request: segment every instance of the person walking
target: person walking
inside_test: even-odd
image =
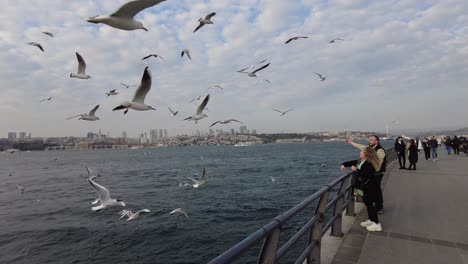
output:
[[[448,156],[449,155],[451,155],[452,145],[452,141],[450,137],[448,135],[446,138],[445,136],[444,144],[446,148]]]
[[[428,160],[429,160],[431,155],[430,152],[431,149],[428,143],[428,139],[426,138],[425,138],[422,143],[425,156],[425,159]]]
[[[406,164],[405,149],[406,149],[405,144],[402,137],[400,135],[396,140],[394,146],[395,151],[397,152],[398,158],[399,163],[400,167],[399,169],[404,169],[406,168]]]
[[[381,167],[379,158],[376,151],[371,147],[364,147],[360,153],[360,159],[344,162],[341,167],[342,171],[347,167],[357,174],[357,179],[355,187],[362,196],[367,209],[368,219],[360,224],[361,226],[372,232],[379,232],[383,230],[378,218],[378,209],[377,205],[378,201],[378,191],[380,187],[376,173]]]
[[[381,188],[381,184],[384,174],[386,171],[386,153],[384,148],[380,144],[380,138],[376,135],[371,135],[368,140],[369,144],[368,146],[372,148],[376,151],[379,162],[380,168],[376,172],[376,178],[378,183],[377,196],[377,202],[376,204],[379,215],[384,212],[383,201],[383,193]],[[346,142],[359,149],[362,150],[367,146],[353,142],[347,138]]]
[[[408,170],[416,170],[416,164],[418,160],[418,151],[419,151],[415,140],[411,139],[410,142],[410,144],[408,148],[409,153],[408,158],[410,164],[408,168]]]
[[[436,161],[438,156],[437,153],[437,151],[439,144],[435,136],[432,136],[430,140],[428,141],[428,145],[429,145],[431,149],[432,159],[434,161]]]
[[[455,135],[452,141],[452,146],[454,151],[454,155],[459,155],[459,151],[461,144],[461,140],[456,136]]]

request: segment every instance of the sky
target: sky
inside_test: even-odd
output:
[[[123,131],[134,137],[151,129],[167,128],[170,135],[207,131],[212,123],[218,120],[233,118],[243,121],[249,128],[263,133],[353,130],[384,131],[387,123],[395,130],[458,128],[467,126],[468,94],[468,0],[390,0],[380,1],[346,0],[325,1],[321,0],[204,0],[169,0],[140,12],[135,18],[150,30],[123,31],[104,25],[85,22],[87,17],[109,14],[118,9],[127,0],[15,0],[0,0],[4,9],[0,14],[0,93],[0,137],[6,137],[9,131],[25,131],[35,136],[85,136],[88,131],[108,133],[112,136],[120,136]],[[142,112],[130,110],[125,117],[121,111],[112,111],[120,102],[132,99],[135,88],[124,89],[119,83],[139,84],[146,65],[152,71],[153,85],[144,102],[158,110]],[[192,98],[207,94],[207,87],[220,84],[224,90],[212,90],[206,118],[196,124],[181,120],[193,114],[201,101],[189,104]],[[87,64],[87,73],[93,77],[88,80],[73,79],[68,76],[77,69],[76,52],[80,52]],[[235,72],[265,59],[272,64],[255,78]],[[88,112],[98,103],[100,107],[96,114],[101,120],[94,122],[64,119],[77,114]],[[192,34],[198,24],[197,20],[212,12],[218,13],[211,19],[215,22]],[[151,53],[162,55],[168,63],[156,58],[145,62],[140,59]],[[190,50],[192,60],[180,57],[180,51],[186,47]],[[42,43],[45,52],[26,44],[31,41]],[[294,109],[284,117],[271,109]],[[286,39],[297,35],[309,37],[285,44]],[[175,118],[169,115],[168,106],[181,112]],[[239,127],[235,124],[213,127],[226,130]],[[319,81],[314,71],[328,76],[327,81]],[[116,88],[119,95],[108,97],[104,94]],[[344,38],[340,42],[328,44],[332,38]],[[55,39],[44,35],[42,31],[53,32]],[[38,102],[49,95],[55,97],[50,101]],[[272,84],[257,82],[267,78]]]

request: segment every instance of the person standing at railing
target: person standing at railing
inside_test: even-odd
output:
[[[410,164],[408,168],[408,170],[416,170],[416,164],[418,160],[418,151],[419,151],[416,143],[414,139],[410,139],[410,144],[408,148],[409,156],[408,154],[408,159]]]
[[[357,179],[354,188],[357,190],[358,194],[362,196],[367,209],[368,216],[368,220],[361,223],[361,226],[366,228],[369,231],[375,231],[379,232],[383,230],[378,218],[378,209],[377,205],[378,201],[378,192],[380,188],[378,179],[376,173],[381,167],[377,152],[371,147],[364,147],[360,153],[360,159],[358,160],[349,161],[342,163],[341,170],[345,170],[346,167],[350,167],[352,171],[356,173]]]
[[[399,136],[396,140],[394,146],[395,151],[397,152],[398,158],[399,163],[400,167],[399,169],[405,169],[406,167],[405,146],[405,144],[403,140],[403,137]]]
[[[378,182],[377,199],[377,209],[379,214],[382,214],[384,212],[383,203],[383,195],[381,187],[381,183],[385,172],[386,172],[386,153],[384,148],[380,144],[379,137],[376,135],[371,135],[369,138],[369,144],[368,146],[372,148],[376,151],[379,162],[379,169],[376,170],[376,177]],[[346,142],[359,149],[362,150],[367,146],[353,142],[349,139],[346,140]]]
[[[436,161],[437,159],[437,151],[439,144],[435,136],[432,136],[428,143],[431,149],[431,152],[433,161]]]

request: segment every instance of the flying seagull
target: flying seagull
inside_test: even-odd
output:
[[[90,79],[92,77],[86,74],[86,64],[82,56],[77,52],[76,51],[76,55],[78,63],[78,70],[77,74],[73,73],[70,74],[70,78],[86,79]]]
[[[303,36],[297,36],[293,37],[289,39],[284,43],[287,44],[294,40],[302,39],[306,39],[309,37]]]
[[[99,198],[100,205],[99,206],[95,206],[91,208],[93,211],[97,211],[103,209],[118,205],[122,206],[126,206],[124,202],[120,200],[116,199],[112,199],[110,196],[110,192],[104,187],[95,182],[91,179],[87,179],[87,180],[95,190],[96,191]]]
[[[227,120],[220,120],[215,122],[211,125],[209,126],[211,127],[217,124],[227,124],[232,122],[236,122],[241,124],[245,124],[244,123],[238,120],[234,119],[229,119]]]
[[[124,83],[120,83],[121,85],[128,89],[128,88],[133,87],[138,85],[129,85]]]
[[[257,82],[256,85],[261,84],[259,83],[265,82],[271,85],[271,82],[267,79],[262,79],[262,80]]]
[[[187,220],[191,220],[190,219],[187,213],[181,208],[177,208],[175,209],[168,214],[170,215],[177,214],[175,213],[181,214],[185,216]]]
[[[211,18],[217,14],[214,12],[213,12],[209,14],[203,19],[204,18],[199,18],[199,24],[195,30],[192,32],[194,33],[204,26],[204,25],[209,24],[214,24],[212,20],[211,22]]]
[[[108,96],[114,95],[118,95],[118,93],[116,91],[116,89],[112,89],[114,90],[110,90],[108,93],[104,93]]]
[[[169,106],[168,108],[171,114],[171,116],[176,116],[177,115],[179,111],[173,111]]]
[[[193,182],[192,187],[194,188],[198,188],[205,184],[206,182],[207,175],[206,174],[206,167],[204,167],[203,170],[202,175],[198,180],[190,177],[186,177],[187,179],[192,181]]]
[[[253,77],[257,77],[256,73],[266,68],[271,64],[269,63],[251,72],[245,72],[249,67],[243,69],[238,71],[240,73],[246,73],[248,76]]]
[[[88,19],[87,22],[98,24],[98,23],[102,23],[115,28],[129,31],[138,29],[142,29],[148,31],[141,22],[134,20],[134,16],[144,9],[154,6],[166,0],[136,0],[128,2],[123,5],[116,11],[110,15],[99,15]]]
[[[156,54],[150,54],[146,56],[141,59],[142,60],[146,60],[152,57],[157,58],[159,57],[160,58],[165,62],[167,61],[161,56]]]
[[[338,41],[344,41],[344,39],[340,38],[336,38],[331,40],[327,43],[331,43],[329,44],[334,43]]]
[[[183,120],[189,120],[195,121],[195,124],[197,124],[199,120],[204,119],[202,118],[207,117],[207,115],[203,113],[210,98],[210,95],[208,94],[199,106],[196,111],[196,114],[193,116],[189,117]]]
[[[213,85],[209,87],[208,86],[207,90],[212,89],[217,89],[215,88],[223,90],[223,87],[219,85]]]
[[[181,52],[181,57],[185,56],[183,55],[185,54],[191,61],[191,58],[189,49],[183,49]]]
[[[97,175],[87,166],[85,166],[86,172],[87,170],[88,177],[87,179],[93,180],[97,177],[100,177],[100,174],[97,174]]]
[[[34,46],[38,48],[43,52],[45,52],[44,49],[41,44],[40,44],[36,42],[30,42],[26,44],[33,46]]]
[[[281,111],[276,109],[272,109],[275,111],[280,113],[280,116],[283,116],[289,112],[295,109],[293,108],[294,109],[290,109],[286,111]]]
[[[41,32],[46,35],[47,35],[52,38],[54,38],[54,35],[52,33],[48,32]]]
[[[151,72],[149,70],[147,66],[144,71],[142,79],[140,84],[136,91],[134,96],[131,102],[129,101],[124,101],[118,106],[113,109],[113,111],[125,109],[124,114],[126,114],[129,109],[140,111],[157,110],[152,107],[144,103],[145,98],[151,88],[152,82]]]
[[[320,81],[325,81],[327,78],[327,76],[325,76],[319,73],[313,72],[319,77]]]
[[[148,213],[151,211],[148,209],[143,209],[138,211],[134,213],[130,210],[127,210],[125,209],[120,212],[121,217],[118,219],[120,220],[124,218],[124,217],[128,217],[127,221],[130,221],[139,217],[140,213]]]
[[[70,117],[65,120],[68,120],[77,117],[81,117],[77,120],[93,121],[100,120],[99,118],[95,116],[95,113],[99,107],[99,105],[97,105],[88,113],[90,114],[79,114],[75,116]]]
[[[17,188],[17,190],[21,190],[21,193],[23,196],[25,188],[21,185],[20,184]]]
[[[45,98],[41,100],[39,101],[41,102],[46,101],[50,101],[53,97],[47,97],[49,98]]]
[[[189,103],[191,103],[195,101],[195,100],[199,100],[205,95],[201,95],[197,97],[192,99],[192,100],[189,101]]]

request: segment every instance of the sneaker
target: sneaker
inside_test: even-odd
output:
[[[379,223],[372,223],[372,225],[366,227],[367,230],[373,232],[381,232],[382,230],[381,224]]]
[[[375,223],[373,222],[372,221],[368,219],[368,220],[365,221],[360,223],[361,226],[363,227],[367,227],[372,225],[373,224]]]
[[[382,209],[377,212],[379,215],[380,215],[384,213],[384,209]]]

